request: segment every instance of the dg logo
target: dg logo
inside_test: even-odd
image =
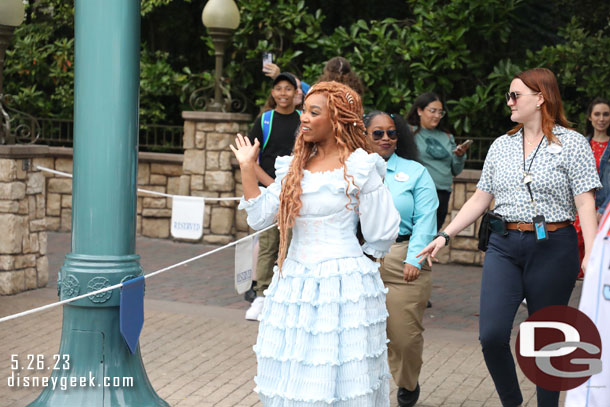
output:
[[[524,374],[535,384],[548,390],[557,391],[563,391],[575,388],[585,382],[592,376],[602,371],[601,355],[602,351],[601,339],[598,330],[589,317],[577,309],[566,306],[550,306],[537,311],[521,324],[517,338],[515,351],[518,362]]]

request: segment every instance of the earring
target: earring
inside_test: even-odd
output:
[[[541,109],[541,105],[537,104],[536,107],[537,110],[540,110]]]

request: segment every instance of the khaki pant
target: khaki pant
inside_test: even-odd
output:
[[[388,345],[388,357],[390,369],[396,385],[411,391],[416,388],[423,361],[422,357],[424,340],[422,334],[424,330],[422,323],[425,309],[431,293],[431,272],[429,266],[423,266],[419,278],[409,283],[403,280],[403,267],[408,247],[408,241],[393,244],[389,254],[383,259],[380,270],[382,279],[388,290],[386,301],[389,314],[387,322],[387,336],[390,341]]]
[[[255,290],[258,298],[264,296],[263,292],[268,288],[272,280],[274,266],[278,259],[279,247],[279,238],[280,236],[278,227],[273,227],[259,235],[259,250],[256,269],[257,276]]]

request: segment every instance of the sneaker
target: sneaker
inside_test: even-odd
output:
[[[399,387],[397,394],[398,407],[413,407],[416,403],[419,397],[420,393],[420,387],[418,382],[416,388],[412,391],[410,391],[405,388]]]
[[[252,303],[250,307],[247,311],[245,315],[245,319],[248,320],[254,321],[258,320],[259,315],[260,315],[263,308],[265,298],[263,297],[257,297]]]

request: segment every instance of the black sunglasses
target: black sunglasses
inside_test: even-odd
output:
[[[517,92],[507,92],[505,95],[506,101],[512,100],[515,104],[517,101],[517,100],[520,96],[529,95],[537,95],[541,92],[531,93],[521,94]]]
[[[371,133],[374,140],[379,140],[383,138],[384,134],[387,134],[388,137],[393,140],[397,140],[398,134],[397,130],[375,130]]]

